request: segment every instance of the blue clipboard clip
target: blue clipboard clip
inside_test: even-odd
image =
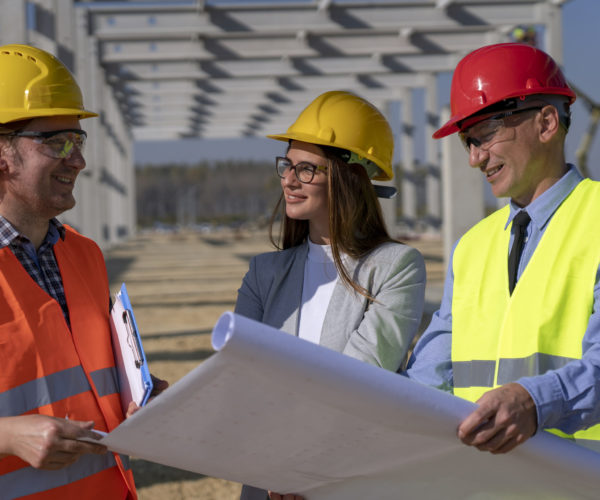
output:
[[[135,327],[133,315],[130,310],[125,310],[122,315],[123,322],[128,332],[127,337],[128,344],[133,351],[135,360],[135,364],[137,368],[141,368],[144,363],[144,358],[142,354],[142,349],[140,341],[137,333],[136,332],[137,328]]]

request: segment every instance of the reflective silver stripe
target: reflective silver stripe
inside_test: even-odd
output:
[[[522,377],[533,376],[544,373],[549,370],[561,368],[575,359],[559,356],[555,356],[542,353],[536,353],[524,358],[503,358],[499,360],[497,385],[502,385],[516,380]],[[452,361],[454,387],[458,388],[477,387],[494,387],[494,377],[495,361],[487,360],[473,360],[471,361]]]
[[[470,361],[452,361],[453,379],[453,383],[455,388],[478,387],[492,387],[493,385],[495,366],[495,361],[485,360],[474,360]]]
[[[585,439],[575,438],[575,442],[579,445],[590,449],[596,452],[600,453],[600,441]]]
[[[43,470],[27,467],[0,476],[0,491],[3,499],[12,499],[41,492],[68,484],[116,466],[116,462],[113,453],[107,453],[103,455],[86,454],[73,464],[61,470],[53,471]]]
[[[499,361],[498,374],[498,385],[502,385],[516,380],[522,377],[534,376],[545,373],[550,370],[561,368],[575,359],[559,356],[555,356],[542,353],[535,353],[532,355],[524,358],[502,359]]]
[[[118,387],[118,375],[115,366],[94,371],[90,373],[91,377],[100,397],[119,392]]]
[[[88,381],[81,366],[75,366],[20,385],[4,392],[0,393],[0,417],[22,414],[33,409],[85,392],[91,389]]]

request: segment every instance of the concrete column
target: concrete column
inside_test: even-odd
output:
[[[389,199],[379,198],[379,200],[386,226],[391,236],[395,238],[397,231],[397,209],[398,197],[397,195]],[[387,101],[381,110],[391,124],[397,123],[393,115],[395,112],[396,108],[391,101]],[[400,173],[394,166],[394,177],[392,181],[374,181],[374,184],[379,185],[384,185],[397,187],[397,180]],[[396,141],[397,135],[397,131],[393,129],[394,137],[394,141]]]
[[[439,232],[441,225],[441,176],[439,164],[439,142],[431,137],[439,125],[438,116],[438,104],[436,82],[436,78],[434,74],[425,75],[425,108],[426,118],[424,130],[425,136],[425,161],[427,172],[426,179],[426,222],[428,230],[435,232]]]
[[[57,48],[56,55],[71,71],[75,71],[76,59],[75,53],[76,51],[76,42],[77,36],[76,32],[78,24],[74,12],[73,0],[63,1],[65,0],[54,0],[54,5],[53,9],[55,22],[55,39]]]
[[[135,208],[135,176],[133,158],[132,138],[121,114],[118,104],[110,88],[105,86],[105,120],[107,153],[104,166],[104,181],[102,187],[107,193],[110,232],[112,244],[134,234],[136,221]]]
[[[549,53],[557,63],[561,66],[563,65],[563,42],[562,19],[561,5],[552,5],[549,3],[545,3],[539,6],[543,9],[544,22],[546,26],[544,33],[544,45],[545,51]]]
[[[101,247],[105,246],[101,234],[101,222],[102,218],[99,201],[100,194],[98,188],[100,176],[99,152],[104,148],[100,138],[101,118],[89,118],[81,121],[81,126],[88,133],[88,137],[85,154],[86,162],[86,168],[80,175],[77,182],[76,196],[77,202],[75,209],[65,214],[72,218],[78,230],[87,236],[95,240]],[[73,9],[73,15],[75,19],[75,38],[76,42],[74,47],[75,61],[75,75],[82,92],[85,109],[97,112],[101,112],[102,106],[96,90],[98,83],[102,78],[97,71],[97,52],[95,43],[88,35],[88,19],[84,9]]]
[[[57,22],[56,5],[56,0],[33,0],[28,8],[28,13],[32,21],[28,35],[30,44],[58,56],[57,33],[58,29]],[[72,0],[68,0],[64,3],[67,7],[71,6]]]
[[[46,26],[45,31],[54,31],[54,38],[52,42],[52,48],[46,47],[55,55],[72,71],[83,91],[84,103],[88,108],[87,95],[83,88],[81,80],[77,73],[81,62],[77,60],[76,49],[78,45],[77,36],[77,19],[74,12],[72,1],[44,0],[43,9],[52,9],[54,27]],[[73,209],[62,214],[59,218],[85,235],[94,238],[95,234],[85,222],[86,207],[91,201],[86,184],[89,184],[89,167],[82,171],[78,177],[74,194],[76,201],[76,205]],[[87,122],[81,122],[82,128],[87,130]],[[84,155],[89,166],[88,149]],[[79,70],[80,76],[85,71]]]
[[[0,10],[5,14],[0,16],[0,44],[19,43],[28,44],[27,21],[27,2],[16,2],[13,0],[0,0]],[[11,15],[7,15],[8,11]]]
[[[401,125],[400,135],[402,162],[403,171],[402,176],[402,219],[409,229],[414,229],[416,224],[417,211],[416,186],[416,182],[414,166],[414,137],[412,89],[405,88],[400,91],[402,103]]]
[[[99,144],[101,144],[101,148],[96,151],[96,158],[99,177],[96,185],[99,195],[99,218],[102,246],[109,246],[113,240],[114,236],[114,232],[111,221],[111,194],[107,181],[109,178],[107,175],[110,170],[108,164],[111,158],[110,155],[111,148],[109,130],[110,123],[109,122],[108,101],[110,90],[102,76],[96,87],[96,93],[101,107],[98,109],[101,114],[100,121],[100,126],[97,131]],[[97,73],[101,73],[100,67]]]
[[[468,164],[468,159],[465,151],[458,138],[454,134],[440,140],[442,144],[442,175],[444,219],[443,228],[444,250],[445,263],[447,267],[452,246],[467,230],[484,217],[485,213],[482,176],[479,170],[471,168]],[[442,114],[442,122],[449,120],[449,110],[445,109]]]
[[[132,237],[137,232],[137,218],[135,168],[133,138],[128,129],[123,132],[123,140],[126,150],[126,156],[123,157],[124,167],[124,175],[123,180],[127,188],[127,191],[124,196],[124,200],[126,203],[126,216],[122,221],[127,231],[127,235],[123,234],[119,239],[121,240]],[[123,127],[125,130],[125,123]]]
[[[121,218],[128,216],[125,204],[123,201],[123,196],[127,191],[127,187],[121,179],[125,166],[117,145],[114,139],[119,133],[114,125],[116,115],[120,112],[115,108],[110,87],[103,85],[104,101],[104,133],[105,153],[102,164],[103,168],[103,180],[101,188],[105,196],[105,207],[106,219],[105,223],[108,228],[109,237],[108,244],[112,244],[118,241],[119,228],[121,224]]]

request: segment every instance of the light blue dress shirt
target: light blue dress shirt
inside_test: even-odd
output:
[[[575,360],[558,369],[549,371],[541,375],[521,378],[517,380],[529,393],[534,401],[537,409],[538,429],[557,428],[567,433],[572,433],[600,422],[600,267],[594,285],[594,305],[582,343],[583,355],[581,360]],[[451,342],[452,320],[452,298],[454,278],[451,255],[440,308],[433,316],[430,324],[417,343],[408,364],[406,375],[415,380],[445,390],[452,390]],[[527,228],[525,244],[518,268],[519,278],[534,252],[552,217],[560,205],[583,178],[574,166],[570,165],[568,171],[562,178],[525,208],[531,217],[531,221]],[[507,226],[521,209],[511,201]],[[511,234],[511,244],[515,234]],[[457,245],[453,247],[452,256]]]

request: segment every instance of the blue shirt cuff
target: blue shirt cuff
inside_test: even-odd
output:
[[[536,407],[537,417],[537,431],[558,426],[560,417],[563,413],[563,398],[559,383],[555,376],[551,373],[546,374],[533,377],[525,377],[516,381],[525,388],[532,398]]]

